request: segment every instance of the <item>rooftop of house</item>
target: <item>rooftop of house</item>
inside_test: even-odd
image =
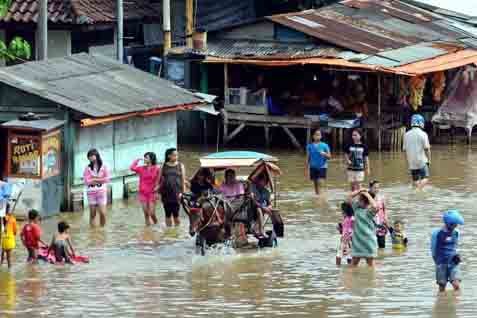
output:
[[[48,18],[51,23],[66,24],[86,24],[111,23],[115,21],[116,1],[110,0],[48,0]],[[13,0],[6,16],[0,17],[0,22],[13,23],[11,22],[22,23],[36,23],[38,18],[39,0]],[[124,17],[128,20],[139,20],[147,18],[153,18],[158,19],[161,13],[147,0],[129,0],[124,2]]]
[[[26,63],[8,67],[0,68],[0,82],[74,110],[78,113],[93,117],[103,117],[140,112],[158,112],[175,111],[203,104],[203,99],[197,98],[194,94],[152,74],[141,71],[133,67],[99,55],[90,55],[82,53],[66,57]]]

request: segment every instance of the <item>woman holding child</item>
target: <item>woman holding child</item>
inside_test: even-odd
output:
[[[360,189],[350,193],[348,197],[348,203],[353,206],[355,220],[353,228],[352,251],[352,266],[358,266],[362,258],[365,258],[368,266],[373,267],[374,265],[374,260],[377,255],[378,245],[377,247],[376,228],[374,220],[377,212],[377,204],[372,195],[365,189]]]

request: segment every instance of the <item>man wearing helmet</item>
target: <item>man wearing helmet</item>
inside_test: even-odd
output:
[[[428,182],[429,174],[429,167],[431,155],[429,139],[427,134],[424,130],[425,120],[420,114],[414,114],[411,119],[411,124],[412,128],[405,134],[404,138],[403,149],[406,153],[408,165],[412,176],[412,179],[418,189],[422,189]]]
[[[464,225],[464,219],[457,210],[449,210],[444,213],[443,217],[443,221],[445,225],[443,228],[434,230],[432,234],[431,247],[432,256],[436,266],[436,281],[439,286],[439,291],[444,293],[447,283],[450,282],[455,290],[460,290],[460,278],[458,266],[461,261],[460,257],[457,253],[457,249],[459,237],[459,233],[456,229],[458,225]]]

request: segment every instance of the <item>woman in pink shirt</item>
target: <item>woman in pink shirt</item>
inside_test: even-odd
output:
[[[219,190],[226,198],[231,199],[232,199],[244,194],[244,189],[243,184],[236,179],[236,173],[235,171],[231,169],[227,169],[225,172],[225,180],[220,187]]]
[[[144,156],[144,165],[139,166],[139,162],[143,159],[138,159],[133,162],[130,168],[133,171],[139,176],[139,200],[143,208],[146,226],[148,226],[152,223],[157,224],[158,222],[156,214],[156,205],[158,198],[158,192],[161,176],[161,170],[157,164],[157,158],[154,152],[147,152]]]
[[[101,226],[105,226],[106,222],[107,189],[107,184],[110,180],[110,174],[108,168],[104,165],[99,153],[96,149],[92,149],[86,154],[90,164],[85,168],[83,176],[86,187],[87,194],[90,211],[90,225],[93,227],[97,213],[99,212],[100,216],[100,222]]]

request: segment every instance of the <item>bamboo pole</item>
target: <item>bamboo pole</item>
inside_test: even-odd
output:
[[[186,28],[185,32],[186,38],[186,44],[188,48],[192,48],[193,44],[192,35],[194,31],[194,0],[186,0]]]
[[[123,0],[117,0],[116,5],[117,3],[116,22],[116,50],[117,50],[116,54],[117,58],[120,63],[123,63],[123,33],[124,29],[123,24]]]

